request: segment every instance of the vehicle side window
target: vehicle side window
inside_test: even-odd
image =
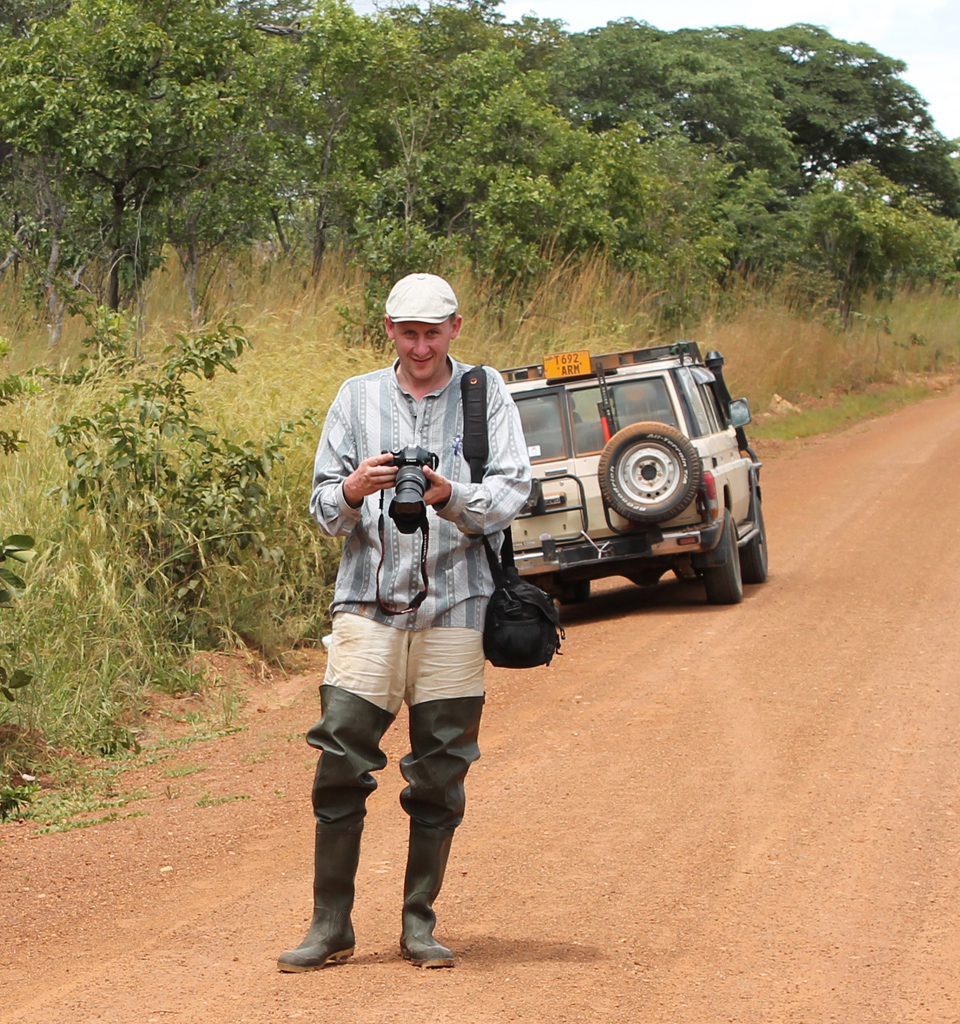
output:
[[[561,418],[560,403],[561,393],[554,392],[522,398],[516,400],[531,461],[555,459],[568,457],[568,452]]]
[[[702,401],[711,425],[711,432],[720,432],[725,429],[719,416],[714,395],[707,385],[698,383],[697,388],[701,396]]]
[[[680,384],[693,416],[695,422],[691,425],[694,429],[693,436],[701,437],[713,432],[702,398],[692,376],[687,368],[680,368],[675,371],[675,375]]]

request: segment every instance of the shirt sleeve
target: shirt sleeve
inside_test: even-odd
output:
[[[489,535],[506,529],[521,510],[529,495],[531,483],[531,467],[517,407],[499,374],[487,367],[487,402],[489,454],[483,479],[479,484],[451,482],[452,495],[443,508],[436,511],[439,516],[454,523],[464,534]]]
[[[328,412],[316,453],[313,478],[313,486],[309,508],[321,531],[331,536],[344,536],[350,534],[362,517],[362,507],[354,508],[348,504],[343,492],[343,483],[359,464],[356,440],[351,426],[350,407],[350,393],[345,383],[338,393]]]

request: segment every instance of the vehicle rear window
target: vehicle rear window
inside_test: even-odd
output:
[[[677,428],[677,420],[672,408],[664,380],[660,376],[612,383],[609,388],[621,428],[635,422],[652,421],[665,423]],[[568,391],[573,426],[575,450],[578,455],[599,451],[605,444],[599,410],[600,390],[598,386]]]
[[[562,394],[554,392],[517,399],[516,403],[518,407],[529,456],[532,461],[565,458],[568,454],[561,418],[560,399]]]

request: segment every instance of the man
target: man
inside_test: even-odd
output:
[[[281,971],[304,971],[345,960],[355,951],[351,915],[366,797],[378,786],[371,773],[387,765],[379,743],[405,700],[409,707],[410,752],[399,762],[406,784],[399,801],[411,819],[400,941],[402,957],[421,967],[454,966],[453,953],[434,938],[434,901],[440,891],[453,833],[464,817],[464,776],[479,754],[477,739],[484,697],[482,633],[486,603],[494,588],[481,537],[488,535],[494,544],[524,504],[530,488],[530,465],[517,410],[496,371],[487,371],[489,456],[483,481],[473,484],[462,452],[463,418],[459,380],[469,367],[451,360],[447,351],[463,325],[455,295],[446,280],[430,274],[413,274],[396,283],[386,303],[385,328],[398,354],[394,366],[345,381],[329,410],[316,455],[311,510],[324,533],[346,537],[332,605],[333,631],[321,697],[322,717],[306,736],[309,744],[321,750],[313,788],[316,835],[313,921],[302,944],[278,957]],[[382,514],[398,471],[391,453],[417,446],[439,457],[436,469],[424,463],[423,517],[408,533]]]

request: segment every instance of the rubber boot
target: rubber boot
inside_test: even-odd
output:
[[[307,734],[307,742],[322,751],[317,767],[312,795],[316,826],[314,877],[314,915],[308,934],[299,946],[280,955],[278,962],[279,970],[291,972],[318,969],[328,962],[341,963],[353,953],[355,944],[350,915],[352,909],[366,799],[378,786],[370,771],[382,769],[388,761],[378,745],[394,716],[363,698],[336,686],[320,686],[322,718]]]
[[[452,840],[453,830],[425,828],[411,821],[408,858],[405,877],[401,941],[401,956],[416,966],[426,968],[454,967],[454,954],[434,938],[433,932],[436,922],[433,903],[441,889]]]
[[[351,831],[332,829],[318,824],[316,828],[313,918],[307,935],[299,946],[280,954],[278,968],[285,972],[300,972],[319,969],[327,963],[340,964],[351,956],[355,948],[355,938],[350,916],[354,901],[355,879],[359,857],[362,826]]]
[[[409,710],[409,724],[411,752],[400,760],[400,770],[408,784],[401,793],[400,802],[413,822],[435,829],[455,829],[462,821],[465,808],[464,780],[471,764],[480,757],[478,736],[484,696],[432,700],[412,705]]]
[[[420,967],[453,967],[453,953],[434,939],[433,931],[437,921],[432,905],[440,891],[455,828],[462,822],[465,808],[464,780],[470,766],[480,755],[477,739],[484,700],[483,696],[434,700],[413,705],[409,710],[411,753],[401,759],[400,769],[408,784],[400,795],[401,804],[411,819],[409,848],[405,882],[400,946],[402,957]]]
[[[364,698],[338,687],[324,684],[320,688],[322,715],[320,721],[309,730],[306,737],[308,744],[321,750],[314,781],[312,796],[314,813],[318,824],[345,828],[363,824],[367,797],[377,788],[377,781],[370,772],[384,769],[388,760],[378,744],[394,719],[393,715]]]

